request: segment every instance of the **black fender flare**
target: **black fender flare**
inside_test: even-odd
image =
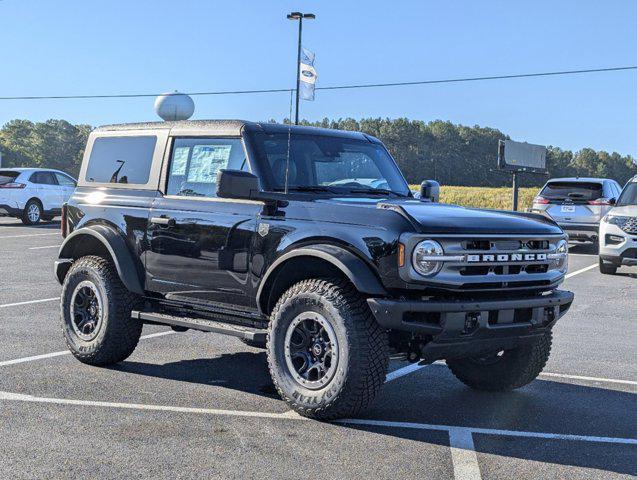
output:
[[[83,238],[91,237],[101,243],[108,252],[120,278],[125,287],[130,291],[140,295],[144,293],[143,284],[140,277],[140,261],[135,259],[123,236],[113,228],[105,225],[90,225],[76,230],[67,236],[60,248],[58,255],[58,259],[55,263],[55,272],[58,280],[61,284],[73,260],[75,248]]]
[[[318,258],[332,264],[344,274],[360,293],[376,296],[386,296],[387,292],[373,270],[360,257],[340,246],[329,244],[316,244],[293,249],[278,257],[268,268],[259,285],[256,299],[257,305],[261,305],[262,296],[266,285],[274,272],[288,260],[302,256]]]

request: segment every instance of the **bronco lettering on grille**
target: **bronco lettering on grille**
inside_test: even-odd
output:
[[[510,254],[471,254],[467,255],[467,263],[479,263],[502,262],[518,262],[541,261],[547,261],[547,253],[514,253]]]

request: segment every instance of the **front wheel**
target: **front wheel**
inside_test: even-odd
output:
[[[280,299],[272,312],[268,335],[267,349],[269,369],[274,383],[281,397],[298,413],[307,417],[326,420],[355,415],[370,404],[384,382],[389,358],[386,332],[377,324],[363,297],[347,281],[311,279],[294,284]]]
[[[546,364],[550,355],[552,339],[552,334],[549,332],[531,343],[515,348],[481,356],[452,360],[448,360],[447,364],[453,374],[466,385],[477,390],[494,391],[505,391],[519,388],[533,381],[540,373]]]
[[[85,256],[74,262],[64,280],[61,299],[61,320],[63,335],[69,350],[78,360],[89,365],[106,366],[123,361],[134,351],[141,335],[142,322],[131,318],[131,312],[139,301],[139,297],[128,291],[121,281],[112,263],[103,258],[95,256]]]

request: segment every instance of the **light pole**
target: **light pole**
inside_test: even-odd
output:
[[[299,100],[300,78],[300,62],[301,58],[302,38],[302,27],[303,19],[316,19],[315,15],[311,13],[292,12],[287,15],[288,20],[298,20],[298,39],[297,62],[296,92],[296,99],[295,103],[296,107],[295,114],[295,125],[298,125],[299,121]]]

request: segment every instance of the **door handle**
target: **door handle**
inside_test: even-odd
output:
[[[170,227],[175,227],[176,223],[175,219],[165,216],[162,216],[158,217],[151,217],[150,222],[154,224],[162,225]]]

